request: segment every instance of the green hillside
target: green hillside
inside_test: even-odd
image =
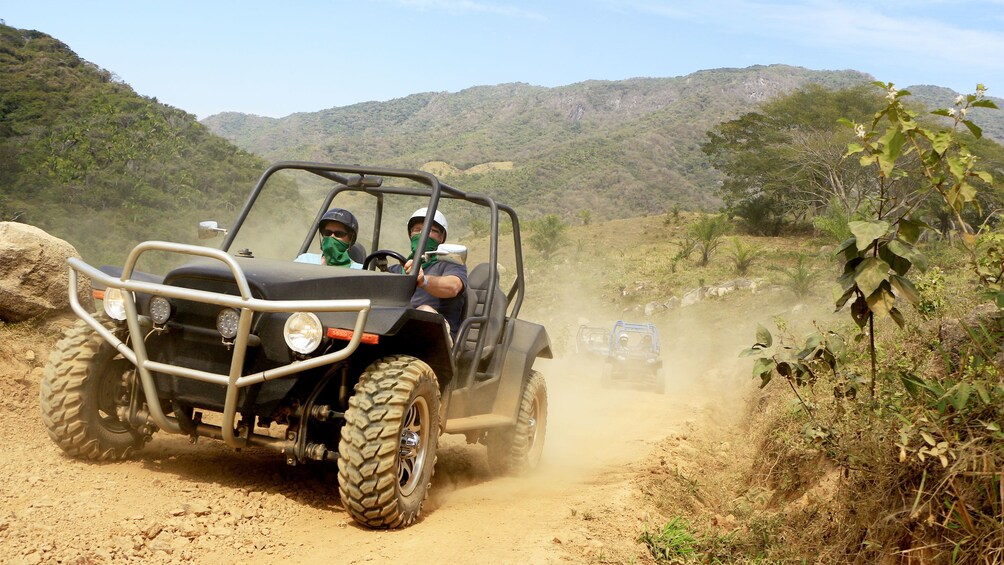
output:
[[[675,208],[712,210],[720,204],[716,191],[722,179],[698,148],[714,125],[752,110],[763,102],[811,83],[838,89],[875,80],[857,71],[815,71],[781,64],[735,69],[708,70],[677,78],[643,78],[620,81],[589,81],[553,89],[518,83],[475,87],[455,93],[423,93],[385,102],[369,102],[275,119],[228,112],[203,119],[205,126],[247,150],[276,160],[285,158],[384,163],[404,167],[419,167],[431,162],[443,162],[463,172],[483,163],[512,162],[512,169],[468,173],[456,184],[506,199],[531,216],[557,212],[569,219],[582,209],[590,209],[596,219],[610,219],[665,212]],[[1004,141],[1004,119],[987,113],[986,136]],[[950,105],[955,94],[945,89],[917,99],[928,104]]]
[[[0,220],[15,220],[35,225],[72,243],[87,260],[121,264],[128,249],[145,239],[194,240],[197,218],[231,218],[265,165],[263,160],[211,133],[190,114],[139,95],[110,72],[79,58],[67,45],[43,33],[0,25]]]

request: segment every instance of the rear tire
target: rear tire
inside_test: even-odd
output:
[[[486,440],[489,467],[497,474],[521,474],[535,469],[539,464],[544,444],[547,420],[547,393],[545,380],[539,372],[532,370],[522,395],[516,424],[509,427],[489,430]]]
[[[408,526],[419,517],[431,485],[440,433],[440,392],[435,374],[425,362],[409,356],[392,356],[374,362],[362,374],[349,403],[339,445],[338,470],[339,491],[343,504],[355,521],[368,528],[387,529]]]
[[[145,436],[118,417],[117,407],[128,403],[131,395],[131,383],[135,383],[135,376],[128,378],[128,373],[134,370],[134,366],[124,358],[90,326],[81,320],[66,332],[53,351],[41,382],[39,394],[42,417],[51,439],[70,456],[91,460],[110,461],[124,459],[147,442]],[[111,330],[114,326],[110,320],[103,319],[102,323]]]

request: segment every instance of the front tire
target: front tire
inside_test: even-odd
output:
[[[541,458],[546,430],[548,406],[546,384],[542,374],[532,369],[522,395],[517,421],[514,426],[490,430],[487,435],[486,442],[489,467],[497,474],[520,474],[536,469]]]
[[[118,417],[118,406],[128,405],[135,381],[134,367],[84,321],[80,320],[69,329],[53,350],[40,385],[40,404],[43,421],[52,440],[69,455],[89,460],[114,461],[126,458],[146,443],[146,437]],[[109,319],[101,322],[111,329],[115,326]]]
[[[339,491],[344,506],[357,522],[369,528],[386,529],[408,526],[419,517],[430,487],[435,465],[440,429],[440,392],[435,374],[425,362],[409,356],[392,356],[374,362],[362,374],[349,403],[339,445],[338,471]]]

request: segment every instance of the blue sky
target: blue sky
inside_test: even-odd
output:
[[[83,58],[110,71],[139,92],[203,118],[219,112],[232,111],[275,117],[375,100],[384,101],[420,92],[456,92],[472,86],[517,82],[553,87],[594,79],[617,80],[635,77],[676,77],[707,69],[780,63],[820,70],[856,69],[897,85],[934,84],[970,94],[982,82],[994,97],[1004,97],[1004,0],[847,0],[577,0],[423,0],[289,1],[181,0],[81,1],[9,0],[0,6],[0,19],[10,26],[41,31],[60,39]]]

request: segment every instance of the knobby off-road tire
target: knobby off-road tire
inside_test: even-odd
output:
[[[338,472],[339,491],[343,505],[357,522],[369,528],[386,529],[408,526],[419,517],[430,487],[437,456],[438,439],[440,434],[440,392],[435,374],[427,364],[411,356],[392,356],[374,362],[362,374],[349,403],[339,445]]]
[[[548,406],[546,384],[543,377],[539,372],[532,370],[523,392],[516,424],[509,427],[490,430],[487,435],[486,442],[489,467],[497,474],[520,474],[535,469],[539,463],[544,444],[544,439],[546,430]]]
[[[51,354],[40,387],[40,404],[43,421],[52,440],[69,455],[89,460],[111,461],[123,459],[145,444],[146,438],[136,430],[118,418],[115,405],[129,398],[129,392],[123,381],[123,375],[134,367],[126,360],[92,328],[80,320],[66,332]],[[101,319],[107,328],[114,327],[112,321]]]

